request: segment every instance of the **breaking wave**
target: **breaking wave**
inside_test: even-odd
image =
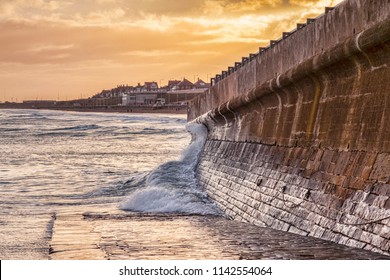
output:
[[[179,161],[170,161],[162,164],[145,176],[144,180],[136,180],[139,184],[135,186],[133,185],[127,187],[137,187],[120,206],[121,209],[138,212],[199,214],[206,215],[221,215],[222,213],[217,206],[213,202],[209,200],[207,193],[202,190],[197,186],[195,174],[195,170],[198,163],[200,154],[203,148],[207,135],[207,130],[205,126],[198,124],[187,124],[187,130],[192,134],[192,139],[190,145],[183,151]]]

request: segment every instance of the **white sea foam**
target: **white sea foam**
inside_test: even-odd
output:
[[[121,209],[142,212],[150,212],[154,213],[159,212],[169,212],[193,214],[208,214],[219,215],[221,213],[217,206],[209,200],[207,194],[196,186],[195,169],[197,164],[207,136],[207,131],[206,127],[200,124],[189,124],[186,129],[192,134],[192,140],[189,146],[183,151],[179,160],[166,162],[155,169],[147,176],[145,185],[138,188],[121,204]]]

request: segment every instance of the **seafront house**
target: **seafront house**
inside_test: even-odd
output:
[[[178,85],[177,83],[176,89],[179,90],[186,90],[193,89],[195,87],[193,83],[188,80],[184,78]]]

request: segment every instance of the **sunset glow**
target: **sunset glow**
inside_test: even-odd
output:
[[[41,0],[0,0],[0,29],[1,37],[0,60],[0,101],[21,101],[29,99],[71,99],[90,96],[104,89],[112,88],[119,84],[135,84],[147,81],[156,81],[160,85],[165,85],[169,79],[180,79],[184,77],[192,81],[198,78],[206,80],[250,52],[256,52],[260,46],[268,46],[269,40],[281,37],[281,33],[295,28],[296,23],[305,22],[307,17],[314,17],[324,13],[324,7],[337,5],[342,0],[192,0],[188,1],[166,0],[84,0],[80,1],[72,0],[57,1]]]

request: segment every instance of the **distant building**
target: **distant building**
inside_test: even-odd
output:
[[[33,107],[51,107],[55,105],[56,105],[57,101],[53,100],[25,100],[24,99],[23,104],[27,105],[31,105]]]
[[[99,95],[101,96],[99,97],[103,97],[107,98],[111,96],[111,90],[103,90]]]
[[[122,96],[122,101],[121,105],[123,106],[136,105],[152,105],[156,103],[157,98],[157,94],[145,93],[134,93],[130,94],[126,94]]]
[[[103,106],[114,106],[121,105],[122,101],[122,97],[118,97],[118,96],[116,97],[106,97],[108,98],[102,97],[96,97],[88,99],[88,104],[85,105],[87,106],[92,106],[96,107]]]
[[[204,89],[202,88],[206,89],[210,87],[210,84],[209,84],[198,78],[197,82],[194,83],[194,87],[197,89]]]
[[[175,90],[177,86],[181,81],[179,80],[169,80],[168,83],[168,87],[167,85],[169,91]]]
[[[122,85],[117,85],[117,87],[109,90],[103,90],[99,93],[95,95],[88,101],[89,105],[96,106],[111,106],[118,102],[118,104],[123,106],[134,105],[152,105],[157,103],[163,105],[173,103],[183,103],[193,98],[197,94],[203,92],[209,88],[209,85],[199,78],[194,84],[186,79],[181,80],[169,80],[167,85],[163,87],[159,87],[156,81],[149,82],[145,82],[142,86],[140,82],[136,86]]]
[[[144,91],[149,92],[157,91],[158,90],[158,86],[157,82],[145,82],[144,85]]]
[[[143,91],[143,85],[142,87],[140,83],[137,83],[139,84],[135,87],[134,88],[134,92],[138,92],[139,93]]]
[[[192,89],[194,88],[194,84],[192,83],[188,80],[184,78],[181,82],[177,84],[176,89],[179,90],[185,90]]]
[[[136,97],[135,95],[125,94],[122,97],[122,104],[120,105],[126,106],[136,104]]]

